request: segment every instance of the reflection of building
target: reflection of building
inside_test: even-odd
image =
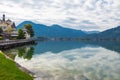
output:
[[[6,20],[5,17],[4,13],[2,19],[0,19],[0,28],[2,28],[3,32],[3,34],[2,34],[5,38],[5,36],[9,37],[7,36],[16,37],[17,35],[17,33],[15,23],[10,20],[11,19]]]

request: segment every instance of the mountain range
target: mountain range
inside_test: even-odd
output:
[[[39,36],[51,38],[53,37],[58,38],[58,37],[61,38],[59,37],[66,38],[70,38],[68,37],[73,38],[74,38],[87,35],[86,33],[80,30],[71,29],[69,28],[65,28],[61,26],[57,25],[48,26],[41,24],[37,24],[30,21],[25,21],[21,23],[17,26],[17,29],[22,28],[23,28],[25,24],[31,24],[33,27],[34,33],[35,31],[35,36],[39,37]]]
[[[22,28],[23,28],[25,24],[31,24],[33,27],[34,33],[35,31],[35,36],[38,37],[43,36],[41,37],[54,38],[80,38],[78,37],[83,38],[92,38],[90,39],[95,38],[120,38],[120,26],[106,30],[102,32],[96,31],[86,31],[78,30],[67,28],[61,27],[63,26],[57,25],[48,26],[41,24],[37,24],[33,22],[29,21],[25,21],[21,23],[17,26],[17,29]]]
[[[120,39],[120,26],[114,28],[112,28],[99,33],[92,34],[85,36],[91,38],[104,39]]]

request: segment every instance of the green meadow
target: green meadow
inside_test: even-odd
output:
[[[33,77],[22,71],[16,66],[15,62],[5,57],[5,56],[0,50],[0,80],[33,80]]]

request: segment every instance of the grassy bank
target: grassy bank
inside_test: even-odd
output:
[[[29,75],[24,72],[23,72],[18,68],[14,62],[6,58],[2,52],[0,50],[0,80],[33,80],[33,78]]]

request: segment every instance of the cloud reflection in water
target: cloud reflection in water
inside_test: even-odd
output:
[[[65,50],[60,52],[56,54],[52,53],[54,52],[48,52],[50,51],[43,53],[45,54],[37,54],[33,55],[32,59],[30,60],[22,59],[18,57],[14,58],[16,59],[14,60],[23,66],[27,68],[37,74],[35,75],[39,77],[34,80],[119,80],[120,78],[120,55],[117,53],[113,51],[111,51],[101,47],[97,47],[85,46],[85,47],[68,50]]]

